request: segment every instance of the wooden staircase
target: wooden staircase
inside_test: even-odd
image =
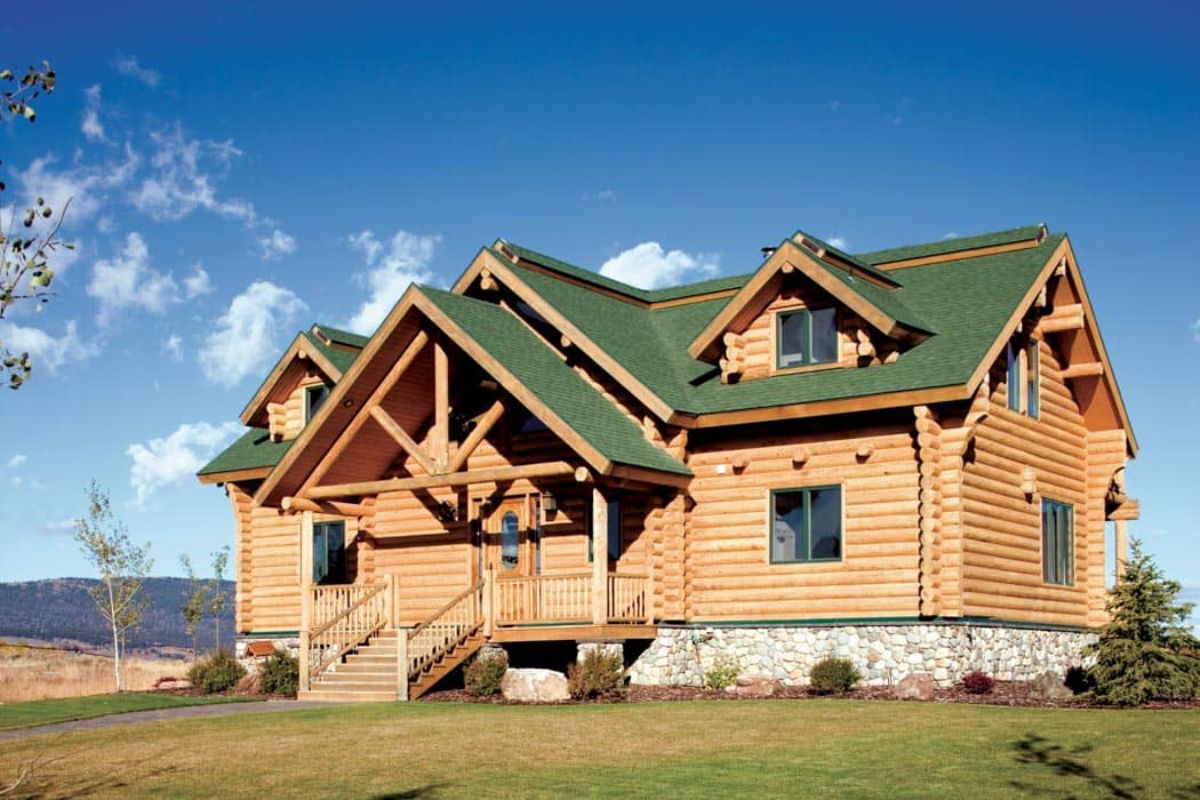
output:
[[[406,631],[379,627],[376,614],[370,616],[365,624],[359,623],[340,630],[341,638],[333,638],[326,648],[329,655],[322,656],[319,650],[302,657],[302,663],[310,666],[307,683],[298,694],[299,699],[338,702],[369,702],[402,700],[399,690],[407,680],[407,700],[420,697],[481,648],[484,642],[484,581],[480,582],[457,596],[415,628]],[[336,615],[335,620],[352,617],[370,602],[372,596],[367,595]],[[317,634],[330,630],[330,622],[316,628],[313,637],[305,637],[305,644]],[[403,667],[407,673],[402,680],[398,672]]]
[[[373,636],[365,643],[344,656],[344,660],[327,668],[319,677],[311,682],[310,690],[299,692],[298,699],[335,702],[360,702],[393,701],[397,699],[398,645],[398,630],[383,630]]]

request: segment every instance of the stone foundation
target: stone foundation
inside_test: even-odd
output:
[[[588,654],[593,651],[599,651],[606,655],[615,655],[623,659],[624,657],[624,645],[623,641],[577,641],[577,661],[583,661]]]
[[[299,634],[288,636],[257,636],[253,635],[241,636],[236,639],[234,654],[238,661],[250,672],[256,672],[259,660],[247,654],[248,645],[252,642],[258,642],[265,641],[270,642],[276,647],[284,648],[293,657],[299,658]]]
[[[777,681],[787,686],[807,685],[812,665],[828,656],[853,660],[868,685],[893,685],[910,674],[930,674],[940,686],[954,685],[969,671],[980,670],[999,680],[1031,680],[1047,671],[1063,675],[1070,666],[1083,664],[1082,649],[1097,638],[1093,632],[952,622],[863,625],[829,625],[699,626],[659,627],[657,637],[628,670],[632,684],[702,686],[705,672],[732,659],[738,665],[742,679]]]

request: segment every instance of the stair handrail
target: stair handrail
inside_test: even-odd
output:
[[[487,583],[485,579],[480,579],[427,617],[423,622],[407,632],[405,649],[408,663],[403,667],[409,680],[416,678],[426,664],[431,664],[443,653],[460,644],[484,625],[482,592]],[[468,598],[473,600],[473,606],[464,613],[460,607]],[[417,642],[421,634],[432,634],[435,641]],[[443,623],[443,619],[457,615],[459,619],[451,619]],[[439,638],[436,629],[444,625]]]
[[[379,632],[387,624],[388,614],[386,603],[376,610],[374,616],[364,620],[362,625],[346,632],[350,636],[339,643],[333,641],[328,644],[329,652],[323,655],[321,651],[324,645],[316,640],[339,623],[348,619],[356,612],[375,599],[389,587],[385,580],[373,585],[357,600],[333,617],[311,631],[308,636],[309,650],[306,658],[310,681],[320,676],[326,668],[351,650],[366,642],[369,638]],[[312,655],[316,655],[316,665],[312,663]]]

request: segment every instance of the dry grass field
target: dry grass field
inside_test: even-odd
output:
[[[76,697],[109,693],[114,689],[112,660],[108,658],[58,649],[17,645],[0,644],[0,704],[34,700]],[[180,676],[187,671],[187,662],[133,657],[125,660],[126,690],[141,691],[152,689],[158,679],[169,676]]]

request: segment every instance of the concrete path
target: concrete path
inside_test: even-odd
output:
[[[0,731],[0,741],[14,740],[37,736],[105,728],[147,722],[253,713],[269,713],[333,707],[341,704],[326,702],[304,701],[265,701],[195,706],[122,713],[81,720],[56,723],[4,731]]]

